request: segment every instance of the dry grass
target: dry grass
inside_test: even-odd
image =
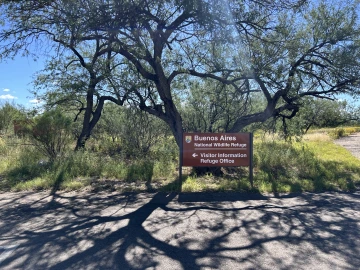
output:
[[[332,141],[332,139],[329,135],[328,133],[324,132],[319,132],[315,133],[311,133],[304,135],[303,140],[304,138],[304,141],[324,142]]]

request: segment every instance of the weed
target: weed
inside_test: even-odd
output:
[[[202,181],[198,181],[196,177],[189,176],[185,181],[184,183],[183,181],[182,190],[184,192],[188,192],[203,191],[204,189],[204,183],[203,185]]]

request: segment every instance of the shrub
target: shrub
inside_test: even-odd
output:
[[[68,179],[72,179],[81,176],[89,177],[90,176],[100,176],[102,172],[104,165],[103,158],[99,157],[93,153],[86,151],[78,151],[72,152],[69,155],[57,160],[53,166],[55,171],[60,172],[64,170],[65,174],[64,178]]]
[[[355,127],[346,127],[348,128],[344,128],[346,135],[350,135],[357,132]]]
[[[343,128],[337,128],[333,129],[333,130],[329,132],[329,136],[333,138],[334,139],[338,139],[345,136],[346,134],[345,129]]]
[[[34,119],[34,124],[29,125],[26,131],[30,139],[38,150],[44,154],[53,162],[58,156],[62,156],[70,142],[72,140],[71,135],[71,119],[65,116],[57,109],[50,111],[46,112],[38,117]]]
[[[125,163],[123,161],[117,160],[113,157],[105,162],[103,169],[102,176],[105,177],[110,178],[125,179],[127,175],[127,167]]]
[[[133,107],[127,108],[111,104],[107,104],[104,108],[104,112],[95,131],[98,135],[111,139],[111,144],[105,141],[105,145],[101,147],[101,150],[109,154],[121,154],[127,158],[142,158],[143,156],[147,156],[151,153],[151,149],[169,133],[169,130],[163,121],[155,117]]]
[[[144,159],[146,160],[142,160],[136,161],[129,166],[128,169],[126,179],[128,181],[136,181],[138,180],[150,182],[153,176],[154,168],[154,162],[150,160]]]

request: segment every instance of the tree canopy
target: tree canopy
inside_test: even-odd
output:
[[[219,110],[224,104],[231,107],[221,111],[232,118],[221,130],[229,132],[239,132],[252,123],[263,123],[271,117],[289,119],[295,116],[303,105],[306,97],[333,99],[337,93],[358,94],[359,72],[359,30],[357,8],[357,1],[348,1],[340,3],[329,1],[284,1],[231,0],[227,1],[209,0],[144,0],[128,1],[108,0],[76,1],[60,0],[54,1],[8,0],[1,2],[2,17],[5,24],[0,36],[2,57],[9,57],[22,51],[28,54],[31,44],[48,45],[61,64],[49,65],[50,71],[58,70],[51,80],[71,82],[65,86],[55,88],[58,97],[63,97],[67,90],[71,89],[67,98],[76,100],[81,92],[86,104],[84,116],[82,138],[78,145],[84,144],[101,115],[102,103],[108,100],[120,105],[126,102],[162,119],[170,128],[179,146],[184,128],[196,129],[183,123],[184,114],[181,109],[194,83],[201,85],[200,101]],[[256,101],[260,96],[265,102],[260,106]],[[69,75],[78,74],[78,78],[68,79]]]

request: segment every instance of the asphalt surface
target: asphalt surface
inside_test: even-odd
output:
[[[351,152],[354,156],[360,159],[360,133],[355,133],[348,136],[343,137],[334,141],[337,144],[345,148]]]
[[[278,197],[257,195],[245,195],[237,193],[174,194],[156,193],[151,194],[85,193],[60,193],[53,195],[44,192],[36,193],[0,193],[0,269],[190,269],[360,269],[360,191],[352,193],[330,193],[314,194],[308,193]]]

